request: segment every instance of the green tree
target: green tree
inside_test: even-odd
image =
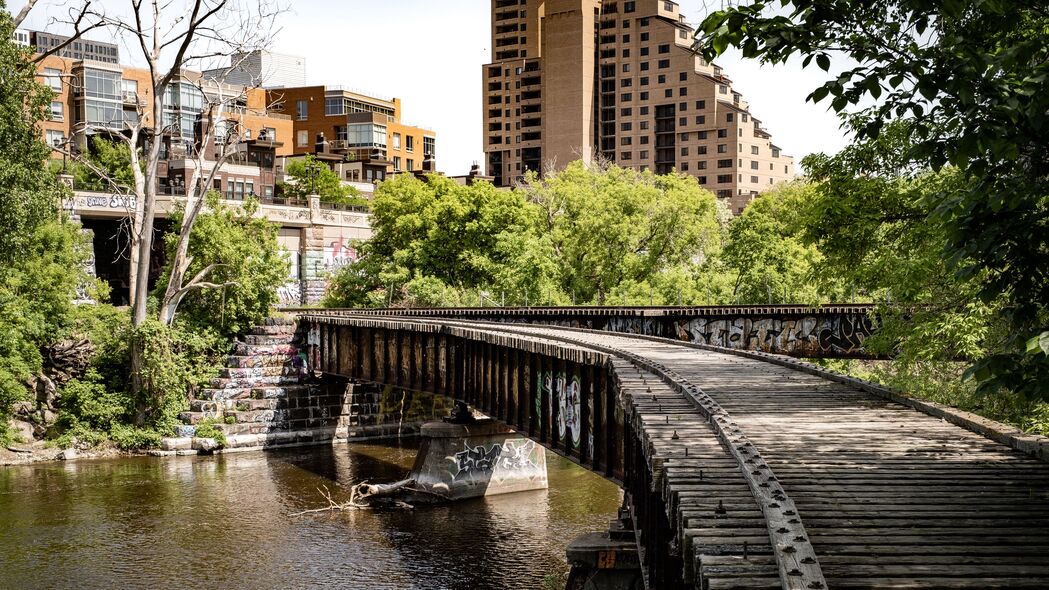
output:
[[[74,177],[74,185],[78,190],[101,191],[111,192],[120,189],[129,192],[134,185],[134,175],[132,171],[130,149],[126,143],[110,141],[102,137],[94,136],[91,140],[91,149],[81,157],[83,161],[74,162],[71,169]]]
[[[0,439],[3,435],[11,404],[27,395],[25,381],[41,369],[42,360],[39,349],[64,334],[72,322],[77,289],[88,283],[82,265],[88,253],[78,227],[60,220],[58,205],[67,191],[45,167],[49,149],[42,141],[38,123],[43,117],[52,93],[34,81],[35,71],[27,51],[11,42],[13,27],[10,15],[0,0],[0,159],[0,248],[0,337]]]
[[[829,97],[834,111],[854,115],[851,121],[860,139],[877,137],[887,121],[906,120],[908,147],[902,158],[908,165],[936,170],[953,163],[965,180],[951,190],[935,195],[927,213],[934,224],[942,222],[943,242],[937,245],[959,279],[977,279],[978,296],[987,306],[1001,303],[1000,314],[1011,326],[1010,337],[975,363],[969,374],[978,378],[984,391],[1010,390],[1028,396],[1049,396],[1049,271],[1049,159],[1045,158],[1049,125],[1049,14],[1041,0],[985,0],[980,2],[907,0],[877,0],[860,4],[843,0],[757,1],[710,14],[700,26],[699,46],[708,61],[734,45],[746,56],[780,64],[796,54],[829,73],[832,55],[840,52],[857,64],[833,75],[809,97],[817,102]]]
[[[307,155],[302,159],[296,159],[287,164],[285,172],[294,182],[279,183],[278,188],[284,196],[303,198],[312,193],[319,195],[321,201],[327,203],[354,205],[368,205],[367,200],[360,196],[360,192],[354,187],[343,183],[337,174],[325,164],[316,160],[313,155]]]
[[[730,223],[723,258],[733,279],[733,300],[739,303],[817,303],[829,299],[828,293],[841,294],[838,282],[832,279],[821,280],[817,268],[823,259],[817,248],[803,242],[801,213],[813,198],[814,187],[808,183],[796,181],[772,189],[749,203],[742,213]]]
[[[289,263],[277,241],[278,226],[256,215],[257,203],[252,200],[245,201],[241,207],[232,207],[222,203],[217,192],[207,196],[207,208],[198,217],[191,233],[188,253],[191,263],[186,274],[194,278],[183,289],[176,302],[180,313],[188,324],[203,329],[215,329],[225,336],[241,334],[267,316],[271,307],[277,300],[276,289],[288,279]],[[177,247],[179,236],[177,232],[170,232],[165,237],[168,250]],[[166,278],[171,274],[165,269],[156,288],[156,293],[162,293],[167,289]],[[173,217],[173,227],[180,226],[180,210]]]
[[[694,177],[674,174],[659,176],[611,165],[605,166],[589,165],[577,160],[558,173],[542,179],[532,173],[521,191],[539,210],[541,232],[549,237],[560,277],[561,290],[580,303],[604,304],[621,284],[645,282],[664,271],[691,263],[699,264],[719,246],[720,239],[715,196],[700,187]]]

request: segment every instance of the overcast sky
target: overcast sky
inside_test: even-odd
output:
[[[381,96],[402,97],[404,122],[436,130],[438,169],[452,175],[466,173],[473,161],[482,162],[482,65],[491,61],[489,0],[338,0],[294,0],[290,13],[284,16],[272,50],[306,57],[307,81],[311,84],[345,85]],[[837,117],[827,112],[825,104],[816,107],[803,99],[827,75],[814,66],[802,71],[800,63],[772,68],[732,55],[718,61],[750,106],[753,113],[773,135],[773,141],[796,159],[813,152],[836,152],[846,143]],[[75,4],[80,0],[42,0],[25,28],[41,29],[65,2]],[[683,15],[695,25],[705,13],[704,0],[680,0]],[[101,5],[120,10],[128,0],[100,0]],[[24,0],[10,0],[9,9],[14,13],[24,4]],[[106,34],[96,32],[92,37],[103,41]],[[721,4],[716,0],[707,0],[712,6]]]

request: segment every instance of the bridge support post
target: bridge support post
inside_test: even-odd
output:
[[[455,500],[522,491],[548,488],[545,452],[541,446],[493,420],[487,419],[465,424],[456,424],[445,422],[430,422],[423,425],[421,431],[422,443],[410,476],[416,487],[427,492],[418,500],[425,501]]]
[[[645,587],[634,531],[629,516],[624,516],[617,520],[611,521],[608,533],[591,533],[580,536],[569,544],[566,551],[567,560],[571,567],[566,590],[641,590]]]

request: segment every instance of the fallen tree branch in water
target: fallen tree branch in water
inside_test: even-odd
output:
[[[385,506],[406,509],[413,509],[410,504],[397,500],[390,500],[389,496],[396,495],[403,489],[407,489],[416,482],[409,479],[387,484],[369,484],[365,481],[350,487],[350,497],[348,501],[340,503],[334,500],[330,491],[325,485],[317,490],[330,504],[326,507],[301,511],[290,515],[295,516],[312,513],[353,510],[373,509],[370,498],[383,501]]]

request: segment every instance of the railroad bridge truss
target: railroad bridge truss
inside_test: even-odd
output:
[[[325,373],[448,396],[465,402],[563,456],[621,485],[632,517],[647,586],[660,589],[689,588],[1049,588],[1049,441],[961,412],[920,401],[783,356],[717,347],[701,342],[608,331],[607,322],[595,329],[526,323],[519,317],[497,322],[408,311],[317,311],[302,311],[298,319],[307,330],[314,368]]]

